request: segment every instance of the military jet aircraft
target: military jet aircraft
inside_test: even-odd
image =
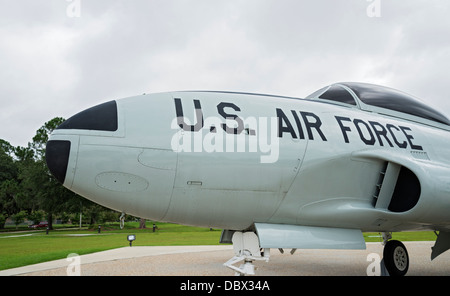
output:
[[[349,82],[329,85],[302,99],[298,98],[259,94],[216,91],[188,91],[148,94],[107,102],[76,114],[54,130],[47,144],[46,159],[50,171],[65,187],[94,202],[123,213],[152,220],[223,229],[221,243],[232,243],[236,255],[224,264],[240,275],[254,274],[254,260],[269,260],[271,248],[286,249],[365,249],[363,232],[379,232],[383,234],[384,248],[383,263],[390,275],[405,275],[409,265],[408,252],[402,243],[392,239],[391,232],[419,230],[435,231],[437,239],[431,255],[433,259],[450,247],[450,122],[447,117],[412,96],[390,88],[370,84]]]

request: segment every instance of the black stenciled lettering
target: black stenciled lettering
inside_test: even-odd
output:
[[[370,121],[366,122],[360,119],[352,119],[348,117],[339,116],[335,116],[342,133],[345,143],[349,143],[350,141],[348,134],[352,132],[352,128],[346,123],[352,121],[360,137],[361,141],[367,145],[374,146],[378,139],[379,146],[383,146],[386,141],[390,147],[396,147],[406,149],[410,145],[411,149],[419,150],[423,150],[422,146],[413,143],[414,138],[411,132],[411,128],[402,126],[397,126],[389,123],[385,125],[375,121]],[[404,140],[403,134],[407,138]],[[304,121],[308,124],[306,120]]]
[[[174,101],[175,101],[175,105],[177,120],[178,125],[184,130],[186,131],[197,132],[203,128],[204,124],[203,114],[202,112],[201,105],[199,100],[194,100],[194,105],[196,117],[197,121],[195,125],[190,125],[185,122],[184,117],[183,109],[181,99],[179,98],[175,98]]]
[[[394,147],[392,143],[387,136],[387,131],[383,125],[377,122],[371,121],[369,121],[369,122],[373,129],[381,146],[384,146],[383,142],[381,137],[383,136],[388,143],[390,147]]]
[[[300,139],[305,139],[304,134],[300,120],[296,111],[295,110],[291,110],[292,115],[293,114],[298,130]]]
[[[354,119],[353,122],[355,125],[359,134],[361,140],[367,145],[374,145],[376,140],[368,124],[362,120],[358,119]],[[364,126],[370,136],[370,140],[365,137],[363,132],[360,127],[361,123]]]
[[[283,135],[283,133],[287,132],[291,134],[292,138],[297,139],[297,136],[289,120],[285,114],[281,109],[278,108],[276,109],[278,121],[278,136],[280,139]]]
[[[347,135],[347,132],[351,132],[351,130],[349,127],[345,126],[344,127],[343,121],[346,121],[351,122],[351,119],[346,117],[336,116],[335,117],[336,119],[342,132],[345,142],[345,143],[349,143],[349,139]]]
[[[399,142],[397,138],[392,129],[394,129],[398,131],[400,131],[400,129],[395,126],[391,124],[387,124],[386,127],[389,132],[391,135],[394,141],[399,148],[407,148],[408,144],[405,140],[403,143],[401,143]]]
[[[305,124],[309,139],[314,141],[314,135],[313,137],[312,129],[314,128],[320,136],[323,141],[327,141],[327,140],[325,136],[322,132],[320,128],[322,124],[322,123],[319,117],[313,113],[307,112],[300,112],[302,116],[303,120]],[[313,121],[315,122],[309,121],[308,117],[312,118],[316,121]]]
[[[423,147],[422,146],[413,144],[412,141],[414,138],[414,137],[406,132],[407,131],[411,131],[411,129],[407,127],[399,126],[399,127],[402,131],[406,137],[412,149],[419,150],[423,151]]]
[[[222,124],[222,127],[225,132],[231,134],[240,134],[244,129],[244,123],[243,121],[238,115],[234,114],[230,114],[226,113],[224,109],[227,108],[231,108],[235,110],[236,111],[241,111],[241,109],[233,103],[222,102],[216,106],[219,114],[224,118],[227,119],[231,119],[236,121],[238,126],[233,128],[228,127],[226,124]]]

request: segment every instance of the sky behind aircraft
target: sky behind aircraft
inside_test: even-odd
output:
[[[0,46],[1,62],[0,83],[2,112],[0,116],[0,136],[15,146],[26,146],[43,123],[57,116],[69,118],[75,110],[82,110],[106,101],[139,94],[181,90],[220,90],[264,93],[298,97],[303,97],[325,85],[340,81],[358,81],[385,85],[413,94],[449,117],[450,109],[447,99],[448,77],[447,72],[450,62],[450,44],[446,35],[450,27],[449,11],[450,3],[444,0],[423,1],[351,0],[339,1],[257,0],[233,1],[138,1],[102,0],[94,1],[78,0],[24,1],[0,0]]]

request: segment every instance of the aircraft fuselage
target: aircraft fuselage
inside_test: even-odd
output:
[[[244,230],[256,223],[303,225],[357,229],[365,231],[395,231],[415,229],[446,229],[450,220],[450,147],[450,134],[448,130],[409,120],[319,101],[251,94],[219,92],[174,92],[138,96],[114,101],[77,115],[52,133],[49,143],[50,157],[60,157],[59,149],[65,150],[67,169],[62,168],[59,177],[64,186],[84,197],[109,208],[128,214],[153,220],[173,222],[190,225],[238,230]],[[116,121],[108,125],[98,121]]]

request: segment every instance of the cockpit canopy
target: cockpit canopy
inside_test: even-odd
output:
[[[307,99],[323,100],[341,105],[360,108],[360,109],[389,115],[403,118],[405,119],[418,121],[416,118],[425,119],[428,124],[429,121],[445,125],[450,126],[450,121],[446,116],[425,104],[414,97],[394,89],[382,86],[364,83],[346,82],[344,83],[339,83],[328,86],[321,89],[308,96]]]

